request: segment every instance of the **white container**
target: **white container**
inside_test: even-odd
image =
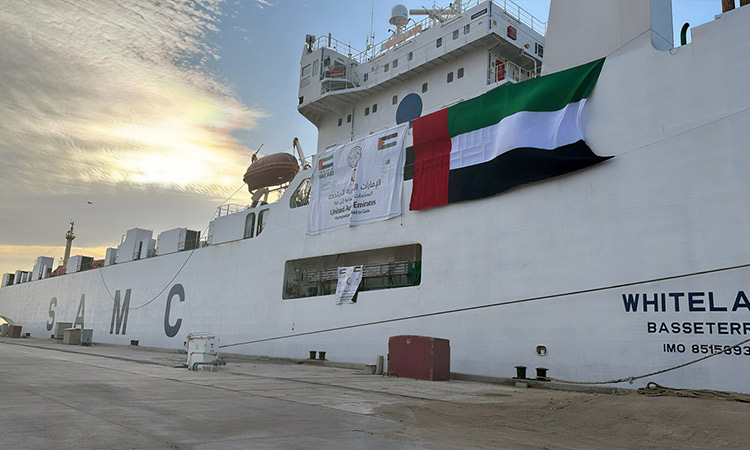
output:
[[[81,328],[68,328],[64,330],[63,344],[74,345],[80,345],[81,341]]]
[[[213,361],[218,358],[219,340],[214,335],[208,334],[191,334],[187,336],[186,345],[187,343],[187,361],[188,369],[193,370],[194,363],[208,363]],[[214,366],[204,365],[195,366],[195,370],[206,368],[212,369]]]
[[[73,327],[73,323],[69,322],[57,322],[56,325],[55,333],[54,338],[57,339],[63,339],[64,337],[64,330]]]

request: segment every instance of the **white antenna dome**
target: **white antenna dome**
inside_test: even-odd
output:
[[[390,24],[398,27],[405,26],[408,22],[408,10],[405,5],[397,4],[392,8],[391,15],[389,22]]]

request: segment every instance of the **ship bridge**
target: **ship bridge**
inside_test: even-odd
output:
[[[309,34],[302,52],[298,111],[320,129],[319,149],[401,122],[397,117],[411,119],[482,93],[504,82],[518,82],[538,75],[543,58],[546,24],[510,0],[487,1],[455,2],[450,7],[407,11],[405,7],[397,5],[393,9],[390,22],[397,29],[391,37],[360,51],[330,35],[316,37]],[[413,16],[427,16],[418,21],[408,17],[409,13]]]

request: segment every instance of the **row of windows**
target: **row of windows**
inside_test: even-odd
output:
[[[374,104],[371,110],[370,107],[366,107],[364,111],[364,115],[367,116],[370,114],[370,110],[373,114],[377,112],[378,106],[377,104]],[[426,82],[422,84],[421,91],[423,93],[428,93],[428,83]],[[392,98],[392,105],[398,105],[398,95],[394,95]],[[464,74],[463,68],[458,69],[458,78],[462,78]],[[453,81],[453,75],[452,71],[449,75],[448,83]],[[343,118],[338,118],[338,126],[342,126],[343,122]],[[352,116],[350,113],[347,117],[347,123],[351,123]]]
[[[456,75],[458,79],[463,78],[464,74],[464,68],[459,68],[457,71]],[[453,81],[454,77],[454,76],[453,72],[449,72],[447,75],[447,83],[451,83]]]
[[[252,238],[257,235],[261,234],[265,226],[267,220],[269,209],[265,209],[259,212],[257,227],[255,225],[255,212],[248,213],[246,217],[244,230],[243,237],[245,239]]]
[[[383,69],[384,73],[389,72],[390,68],[396,69],[400,60],[396,59],[391,62],[384,64]],[[470,24],[466,24],[463,29],[463,34],[466,35],[470,32]],[[436,47],[438,48],[442,46],[443,42],[443,37],[436,39]],[[460,30],[454,30],[452,36],[454,40],[458,39]],[[407,61],[413,61],[413,52],[409,52],[407,55]],[[369,78],[369,73],[364,73],[364,82],[368,82]]]

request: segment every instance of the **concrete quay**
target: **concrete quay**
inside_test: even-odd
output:
[[[750,411],[750,404],[716,399],[697,399],[555,391],[459,380],[435,382],[371,375],[359,368],[229,357],[226,365],[211,371],[190,371],[181,367],[187,358],[181,353],[135,347],[96,344],[90,347],[64,345],[53,339],[0,339],[0,449],[434,449],[681,448],[743,448],[747,443],[745,419]]]

